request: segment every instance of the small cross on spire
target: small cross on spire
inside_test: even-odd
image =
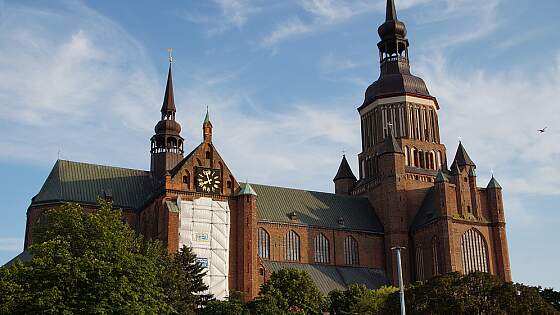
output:
[[[346,151],[344,148],[342,151],[343,156],[345,156]]]
[[[172,54],[173,48],[169,48],[167,49],[168,53],[168,57],[169,63],[172,63],[173,62],[173,58]]]

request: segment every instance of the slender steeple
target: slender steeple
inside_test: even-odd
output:
[[[212,128],[213,128],[212,124],[210,120],[209,110],[207,106],[207,108],[206,115],[203,124],[203,136],[204,142],[211,143],[212,141]]]
[[[155,177],[160,179],[164,177],[166,173],[174,167],[183,157],[183,143],[184,139],[180,136],[181,128],[180,124],[175,120],[176,108],[174,99],[171,63],[171,55],[169,59],[170,62],[163,102],[161,109],[161,119],[156,125],[154,129],[155,133],[151,140],[151,171]]]
[[[395,5],[394,0],[387,0],[386,13],[386,21],[390,21],[397,20],[397,14]]]
[[[171,113],[174,115],[176,111],[176,107],[175,105],[173,88],[172,73],[171,62],[169,66],[166,88],[164,94],[164,98],[161,110],[162,115],[162,119],[164,119],[164,115],[171,114]]]

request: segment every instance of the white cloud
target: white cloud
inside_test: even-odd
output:
[[[455,69],[442,55],[421,60],[418,64],[418,71],[427,82],[433,95],[436,95],[441,106],[440,117],[441,132],[446,143],[451,145],[447,149],[451,160],[456,148],[456,140],[460,135],[472,158],[479,167],[479,174],[494,170],[498,179],[510,194],[560,195],[560,172],[555,164],[560,158],[560,146],[555,145],[555,139],[560,137],[560,128],[554,125],[560,118],[560,113],[555,100],[560,93],[560,58],[551,68],[544,64],[542,69],[529,72],[521,68],[516,70],[488,72],[478,69]],[[536,130],[548,125],[547,133],[541,134]]]
[[[202,14],[191,10],[181,12],[179,15],[184,18],[193,23],[205,25],[206,27],[206,32],[210,35],[220,34],[232,27],[240,29],[246,24],[250,16],[254,15],[262,11],[256,0],[212,0],[212,3],[216,6],[220,13],[219,16],[214,15]]]
[[[23,250],[23,239],[17,238],[0,238],[0,252],[5,252],[3,251],[10,252],[17,252]]]
[[[298,18],[292,18],[291,20],[285,21],[278,25],[270,34],[263,38],[261,44],[265,47],[272,47],[280,42],[292,37],[308,33],[314,29],[309,25],[304,23]]]
[[[118,136],[127,133],[149,134],[160,101],[162,78],[157,78],[151,64],[146,57],[142,46],[138,43],[118,25],[78,2],[69,2],[60,8],[39,9],[14,5],[4,5],[0,27],[0,127],[0,132],[11,135],[1,139],[0,144],[3,148],[0,159],[26,159],[38,161],[53,161],[57,156],[57,151],[62,150],[62,157],[78,160],[93,160],[97,157],[112,154],[123,154],[116,162],[121,165],[130,160],[130,152],[145,152],[146,143],[133,143]],[[133,165],[142,165],[139,159],[132,157]]]

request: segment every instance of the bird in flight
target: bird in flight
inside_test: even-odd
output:
[[[537,130],[541,133],[544,133],[546,131],[547,127],[545,127],[542,129]]]

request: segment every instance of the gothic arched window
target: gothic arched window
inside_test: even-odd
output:
[[[329,240],[321,233],[315,237],[314,241],[315,253],[314,258],[315,262],[320,263],[329,263],[330,261],[329,250]]]
[[[437,236],[434,236],[432,239],[432,275],[436,275],[440,274],[439,261],[439,242]]]
[[[269,259],[270,257],[270,236],[268,232],[264,229],[259,227],[258,232],[258,256],[264,259]]]
[[[299,235],[295,232],[294,231],[290,231],[286,234],[285,238],[286,258],[287,261],[299,261],[300,259],[300,239]]]
[[[416,253],[415,251],[416,259],[416,279],[419,280],[423,280],[425,279],[424,274],[424,265],[423,250],[421,245],[416,246]]]
[[[409,164],[409,147],[407,146],[405,146],[405,165],[408,166],[409,166],[410,162]]]
[[[358,243],[352,236],[348,236],[345,240],[344,242],[344,246],[345,264],[350,265],[358,265],[359,263],[359,258]]]
[[[461,249],[462,255],[463,269],[464,275],[475,271],[488,272],[487,248],[484,238],[478,230],[472,228],[464,233],[461,238]]]

